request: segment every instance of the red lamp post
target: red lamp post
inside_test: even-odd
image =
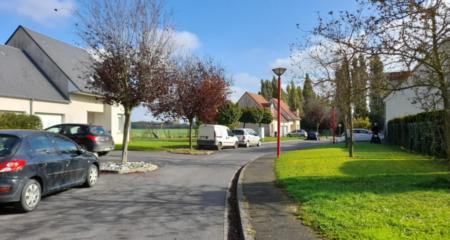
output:
[[[280,138],[281,118],[281,110],[280,106],[281,96],[281,76],[286,70],[286,68],[284,68],[278,67],[280,68],[275,68],[271,70],[278,76],[278,95],[277,114],[277,158],[281,157],[280,156],[281,150]]]

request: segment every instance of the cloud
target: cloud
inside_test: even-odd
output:
[[[251,91],[256,91],[260,86],[260,78],[259,78],[248,73],[239,73],[232,76],[233,82],[234,85]]]
[[[200,48],[201,44],[201,43],[197,35],[193,33],[186,31],[176,31],[172,33],[172,44],[175,50],[175,53],[179,55],[186,55]]]
[[[40,1],[32,0],[16,0],[12,1],[0,1],[0,10],[12,11],[19,15],[27,17],[37,22],[45,24],[49,24],[62,18],[69,18],[72,14],[76,7],[75,0],[38,0]]]

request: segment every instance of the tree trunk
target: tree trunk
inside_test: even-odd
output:
[[[243,127],[244,129],[246,126],[246,122],[244,122]]]
[[[193,119],[189,119],[189,147],[192,151],[193,148],[192,143],[192,135],[193,123]]]
[[[348,122],[349,128],[348,139],[348,143],[349,157],[353,158],[353,150],[354,152],[353,145],[353,121],[352,110],[351,107],[348,113]]]
[[[444,108],[444,134],[445,148],[447,157],[448,165],[448,169],[450,172],[450,110],[449,93],[446,91],[442,91],[442,96]]]
[[[131,110],[133,109],[125,108],[125,114],[124,112],[125,117],[124,130],[122,145],[122,155],[121,162],[122,164],[126,164],[128,161],[128,149],[130,130],[130,126],[131,120],[130,122],[131,114]]]

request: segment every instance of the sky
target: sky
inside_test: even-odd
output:
[[[291,64],[290,57],[292,44],[302,42],[317,23],[319,13],[324,15],[331,10],[335,11],[355,8],[355,1],[349,0],[317,0],[313,1],[303,0],[166,0],[166,9],[171,12],[172,20],[176,30],[175,41],[179,47],[198,55],[212,57],[224,67],[228,76],[233,82],[231,100],[236,101],[246,91],[258,93],[260,79],[271,79],[273,75],[271,69],[278,66],[283,66],[291,70],[284,77],[283,81],[289,81],[293,79],[297,84],[302,84],[302,79],[294,76],[292,72],[296,67]],[[78,0],[0,0],[0,41],[2,45],[20,24],[59,40],[82,47],[75,31],[76,18],[73,13],[74,9],[83,8]],[[140,107],[133,111],[132,117],[133,121],[153,119],[144,108]],[[60,10],[54,12],[55,7]]]

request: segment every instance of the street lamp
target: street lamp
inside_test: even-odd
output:
[[[278,76],[278,95],[277,114],[277,158],[281,157],[280,156],[281,149],[280,148],[280,130],[281,124],[280,126],[281,120],[281,107],[280,109],[281,102],[280,104],[281,98],[281,76],[286,70],[286,68],[278,67],[280,68],[275,68],[271,70]]]

